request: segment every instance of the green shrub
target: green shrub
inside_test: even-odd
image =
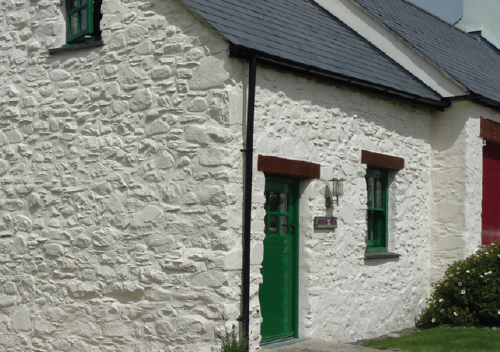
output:
[[[463,260],[452,263],[448,268],[443,279],[432,285],[434,290],[428,302],[428,308],[420,315],[419,322],[423,327],[430,327],[445,324],[460,326],[487,325],[500,325],[500,242],[485,246],[481,246],[477,252]]]

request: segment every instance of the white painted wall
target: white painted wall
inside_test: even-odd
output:
[[[453,103],[452,107],[441,113],[436,113],[433,121],[431,145],[433,150],[432,165],[433,200],[432,205],[433,224],[432,229],[432,256],[431,260],[432,272],[431,282],[434,282],[442,278],[442,274],[448,265],[454,261],[462,259],[472,253],[475,248],[481,244],[481,213],[482,191],[482,140],[479,136],[480,132],[479,118],[483,115],[494,116],[498,120],[498,113],[492,110],[467,101]]]
[[[240,311],[242,205],[242,154],[247,86],[248,63],[227,57],[228,45],[174,0],[133,1],[103,0],[103,47],[49,55],[47,49],[64,45],[64,22],[58,2],[5,1],[0,6],[0,316],[0,349],[31,351],[40,350],[100,352],[142,351],[215,351],[217,340],[214,332],[223,326],[222,313],[234,322]],[[440,120],[427,111],[375,96],[259,67],[256,113],[255,163],[259,154],[316,162],[322,165],[321,180],[301,181],[300,336],[352,341],[412,326],[428,293],[431,230],[435,234],[436,220],[431,221],[431,213],[437,205],[431,201],[433,172],[439,150],[457,149],[457,160],[473,166],[463,178],[463,192],[474,193],[478,171],[477,121],[463,117],[453,140],[441,147],[432,128],[442,123],[442,134],[455,125],[451,113]],[[366,208],[365,166],[360,163],[361,149],[404,157],[405,169],[391,174],[390,194],[389,249],[402,255],[398,260],[365,260]],[[253,350],[258,346],[260,325],[258,289],[261,278],[265,176],[255,170],[252,236],[251,334]],[[345,177],[345,195],[333,211],[325,209],[323,195],[331,177]],[[338,215],[340,225],[336,231],[313,230],[313,216]],[[477,220],[471,220],[469,234],[462,237],[468,252]],[[477,197],[469,209],[463,214],[477,214]],[[495,112],[472,109],[468,116]]]
[[[413,325],[428,293],[431,224],[430,205],[431,186],[430,163],[430,143],[432,119],[430,112],[354,91],[259,67],[257,81],[259,87],[256,105],[256,154],[273,155],[285,158],[319,163],[322,167],[321,180],[305,180],[301,182],[300,231],[300,336],[345,341],[377,336]],[[389,226],[389,250],[402,254],[399,259],[365,260],[366,212],[366,166],[360,163],[362,149],[403,157],[406,165],[403,171],[391,172]],[[255,179],[254,203],[256,223],[254,236],[256,241],[263,241],[262,229],[264,222],[264,174],[257,173]],[[340,205],[333,210],[324,208],[324,187],[331,187],[329,180],[334,177],[346,178],[344,197],[340,198]],[[313,217],[335,215],[340,221],[335,231],[313,229]],[[257,281],[253,285],[253,314],[258,317],[257,286]]]
[[[212,352],[217,344],[215,331],[223,326],[222,313],[234,323],[240,311],[242,185],[241,130],[241,107],[229,102],[239,90],[229,78],[227,53],[228,45],[176,2],[171,0],[135,1],[104,0],[102,25],[104,46],[48,55],[48,49],[64,45],[64,23],[59,1],[6,0],[0,3],[0,349],[4,351],[190,351]]]
[[[500,24],[498,21],[498,17],[500,14],[500,3],[495,0],[464,0],[463,11],[464,15],[460,21],[456,23],[457,27],[467,32],[481,31],[482,36],[498,48],[500,48]]]

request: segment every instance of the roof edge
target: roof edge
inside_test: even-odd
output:
[[[337,84],[350,87],[354,87],[363,91],[392,98],[410,105],[437,111],[442,111],[446,108],[452,105],[448,98],[443,98],[436,100],[401,91],[385,86],[320,69],[315,67],[295,62],[290,60],[260,52],[260,51],[236,44],[230,42],[229,49],[230,56],[243,59],[248,59],[257,55],[259,65],[268,66],[282,69],[289,72],[300,75],[328,81]]]
[[[373,14],[365,7],[356,0],[346,0],[358,8],[385,29],[389,32],[402,43],[412,51],[416,53],[438,71],[451,82],[452,82],[457,86],[461,88],[464,93],[468,93],[469,91],[466,86],[462,83],[446,70],[435,62],[421,51],[413,45],[391,28]],[[440,19],[421,8],[405,0],[401,0],[404,2],[420,10],[421,11],[434,17],[445,24],[459,31],[464,32],[454,27],[448,23]],[[455,96],[461,96],[460,94]],[[465,33],[469,36],[469,34]]]
[[[175,0],[179,5],[185,9],[190,13],[199,21],[208,28],[208,29],[228,43],[229,43],[229,39],[226,37],[206,20],[200,15],[190,6],[187,4],[182,0]]]
[[[471,101],[475,102],[479,104],[495,110],[500,111],[500,102],[487,98],[477,93],[472,93],[468,95],[454,97],[449,99],[451,101],[449,102],[458,101]]]

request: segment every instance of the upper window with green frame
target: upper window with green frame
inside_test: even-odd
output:
[[[366,252],[386,252],[388,249],[387,245],[388,225],[388,170],[368,168],[366,176],[367,188],[367,218],[368,226],[366,242],[367,244]]]
[[[101,39],[100,21],[102,16],[101,13],[101,8],[102,0],[66,0],[67,30],[67,43],[69,44],[99,40]]]

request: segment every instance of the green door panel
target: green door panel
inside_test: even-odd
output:
[[[293,326],[293,271],[288,269],[293,267],[293,245],[271,244],[273,245],[265,245],[264,263],[262,270],[264,281],[260,288],[261,307],[264,320],[261,328],[264,340],[265,339],[294,335]]]
[[[296,337],[297,315],[297,277],[297,257],[298,201],[298,182],[294,180],[273,178],[266,178],[266,236],[264,242],[264,258],[261,272],[263,276],[263,282],[260,286],[259,295],[263,320],[261,327],[263,342],[279,338]]]

